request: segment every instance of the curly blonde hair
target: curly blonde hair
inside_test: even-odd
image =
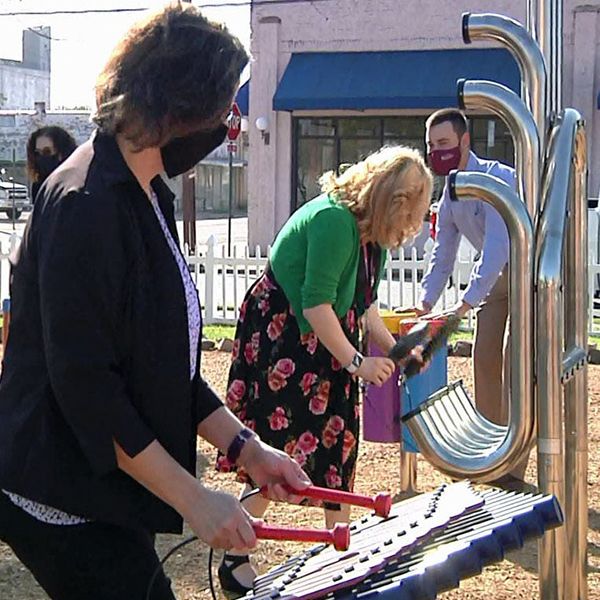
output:
[[[433,183],[433,178],[419,151],[405,146],[391,146],[382,148],[361,161],[352,165],[338,175],[333,171],[326,172],[319,181],[323,192],[332,194],[340,204],[345,204],[357,219],[361,242],[373,242],[388,247],[397,247],[416,235],[420,230],[430,202]]]

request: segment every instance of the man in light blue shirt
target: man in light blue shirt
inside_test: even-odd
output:
[[[460,301],[451,311],[462,317],[474,307],[477,315],[473,356],[475,399],[478,409],[489,419],[500,424],[506,424],[508,416],[508,384],[503,388],[503,379],[507,381],[508,354],[505,347],[508,342],[507,330],[508,304],[508,274],[509,242],[508,233],[503,220],[495,209],[484,201],[450,201],[447,185],[444,189],[437,219],[436,238],[428,270],[422,281],[421,314],[429,314],[443,292],[449,277],[452,273],[461,237],[465,236],[479,253],[479,257],[472,270],[469,281]],[[480,159],[471,151],[467,119],[460,110],[446,108],[431,115],[426,124],[426,137],[430,167],[438,175],[445,176],[454,169],[489,173],[516,188],[515,171],[510,167],[496,161]],[[513,475],[522,479],[524,466],[514,471]]]

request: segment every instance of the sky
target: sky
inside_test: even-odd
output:
[[[96,77],[106,61],[112,49],[129,26],[141,18],[143,12],[132,12],[105,14],[19,16],[2,16],[2,13],[22,11],[42,11],[125,8],[158,8],[166,2],[155,0],[0,0],[0,58],[20,60],[22,56],[22,30],[28,27],[50,26],[52,39],[51,54],[51,108],[92,107],[94,102],[93,89]],[[250,31],[250,6],[238,6],[202,7],[203,4],[213,4],[244,2],[246,0],[192,0],[206,16],[213,20],[226,23],[231,32],[239,38],[245,46],[249,49]],[[243,74],[242,81],[248,77],[247,73]]]

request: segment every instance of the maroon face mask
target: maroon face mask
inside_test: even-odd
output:
[[[446,150],[435,150],[428,153],[428,161],[434,173],[440,176],[446,176],[453,170],[458,168],[460,162],[461,154],[460,145]]]

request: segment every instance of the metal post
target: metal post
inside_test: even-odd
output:
[[[561,119],[554,127],[549,138],[547,161],[543,185],[544,209],[540,216],[536,237],[537,293],[537,317],[538,321],[536,347],[538,418],[537,450],[538,458],[538,486],[541,492],[555,495],[562,507],[564,496],[564,441],[562,419],[563,397],[562,379],[564,339],[563,284],[563,250],[565,238],[571,167],[570,161],[566,160],[572,153],[575,132],[573,119]],[[546,600],[561,600],[563,596],[565,545],[564,527],[545,533],[539,544],[539,581],[540,597]],[[545,327],[539,327],[540,322],[544,323]]]
[[[549,115],[556,110],[553,100],[553,95],[552,91],[554,74],[553,53],[552,49],[553,43],[552,10],[552,5],[554,0],[535,0],[536,39],[543,54],[547,69],[547,83],[545,92],[546,102],[546,110]]]
[[[553,110],[557,112],[562,110],[563,105],[562,92],[563,45],[563,0],[554,0],[552,12],[553,46],[552,52],[553,58],[551,70],[552,82],[552,101]]]
[[[566,489],[565,493],[566,539],[568,550],[565,565],[565,600],[586,600],[588,596],[587,585],[587,540],[588,518],[587,490],[588,432],[587,364],[583,363],[565,386],[565,426],[566,438],[565,455]],[[571,214],[567,235],[567,256],[565,274],[565,315],[566,348],[587,348],[588,304],[587,237],[587,144],[583,120],[575,110],[567,109],[565,113],[571,112],[578,116],[577,129],[573,158],[572,192],[570,208]]]
[[[526,25],[527,29],[535,40],[538,40],[537,28],[538,24],[537,20],[538,16],[538,0],[528,0],[527,5],[526,21]]]
[[[228,256],[231,256],[232,228],[233,204],[233,149],[230,143],[228,152],[229,158],[229,177],[228,220]]]
[[[12,183],[12,214],[11,212],[12,227],[13,233],[16,229],[15,225],[16,207],[15,201],[16,203],[16,198],[15,183],[14,176],[16,172],[16,151],[13,147],[12,153],[12,157],[13,175],[10,179]]]
[[[417,470],[417,454],[412,452],[408,452],[401,448],[400,459],[401,463],[400,468],[400,490],[403,492],[412,492],[416,490]]]
[[[184,245],[187,245],[189,254],[195,253],[196,245],[196,212],[195,189],[195,170],[191,170],[182,175],[182,201],[183,225]],[[185,3],[191,4],[193,0],[181,0]]]
[[[195,192],[195,169],[182,174],[182,200],[183,222],[184,244],[187,245],[190,253],[194,253],[196,245],[196,215]]]

